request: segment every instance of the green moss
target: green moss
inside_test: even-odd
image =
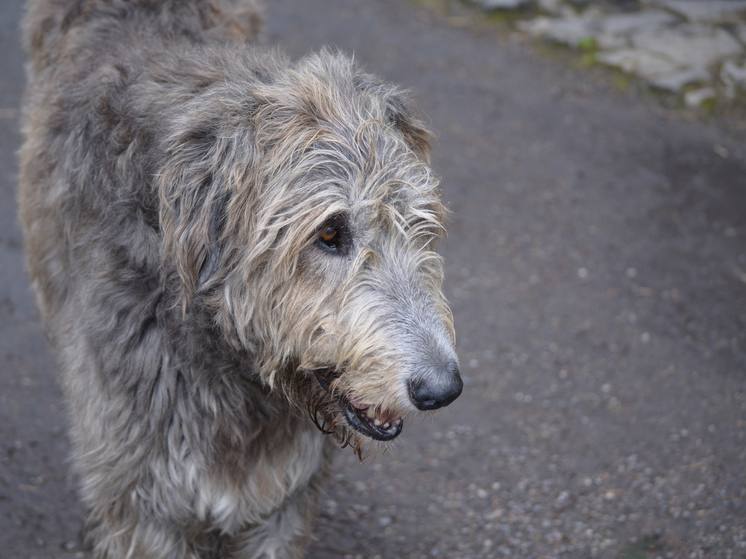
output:
[[[621,551],[621,555],[623,559],[645,559],[648,557],[648,553],[660,552],[664,547],[664,543],[660,535],[657,534],[643,537],[640,542],[632,546],[628,546]]]
[[[627,74],[617,71],[617,73],[613,82],[614,87],[621,89],[627,89],[633,81],[633,77],[631,75]]]
[[[718,108],[718,101],[716,97],[711,97],[703,100],[700,105],[700,109],[704,112],[710,114],[714,114]]]
[[[583,37],[578,41],[577,46],[578,50],[585,53],[595,53],[598,49],[595,37]]]
[[[646,554],[644,550],[637,547],[628,547],[621,551],[622,559],[646,559]]]
[[[597,62],[595,53],[584,53],[581,58],[581,63],[585,66],[591,66],[596,64]]]

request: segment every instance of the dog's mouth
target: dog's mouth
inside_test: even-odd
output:
[[[337,400],[348,424],[356,431],[375,440],[382,441],[391,441],[401,433],[403,426],[403,419],[399,416],[378,410],[376,406],[365,404],[355,399],[351,400],[344,396],[330,392],[330,380],[320,371],[314,371],[317,380],[323,389]]]

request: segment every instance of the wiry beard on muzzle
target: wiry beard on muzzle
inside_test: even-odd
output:
[[[361,462],[370,456],[376,448],[385,451],[386,447],[380,443],[392,440],[402,432],[403,421],[399,417],[390,424],[375,426],[377,416],[372,413],[368,417],[365,407],[361,409],[354,405],[334,387],[333,380],[340,374],[329,368],[310,370],[296,370],[293,375],[294,382],[283,383],[283,390],[287,398],[306,411],[314,424],[324,434],[331,435],[342,448],[350,446]]]
[[[303,371],[299,370],[294,372],[295,382],[289,383],[284,386],[284,391],[289,400],[305,409],[314,425],[324,434],[331,435],[342,449],[350,445],[358,458],[363,461],[370,455],[370,449],[349,425],[347,420],[340,409],[340,401],[338,396],[324,388],[317,379],[317,375],[321,375],[325,379],[327,375],[332,375],[328,368],[316,371]],[[305,406],[298,403],[305,402]],[[326,387],[330,384],[327,380]]]

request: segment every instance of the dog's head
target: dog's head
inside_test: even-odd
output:
[[[269,69],[242,90],[222,85],[219,104],[207,98],[188,130],[172,135],[172,177],[162,177],[162,223],[173,243],[167,248],[181,279],[185,304],[197,301],[210,308],[216,322],[237,347],[251,355],[262,384],[287,394],[294,403],[307,408],[317,425],[360,450],[370,441],[390,441],[400,434],[405,416],[450,404],[463,390],[455,352],[452,316],[441,290],[442,266],[434,247],[444,234],[444,210],[439,195],[439,185],[428,165],[431,136],[398,89],[360,71],[349,58],[325,51],[280,69]]]

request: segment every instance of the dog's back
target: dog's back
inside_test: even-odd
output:
[[[251,42],[258,40],[261,28],[261,11],[257,0],[30,0],[24,22],[26,48],[31,58],[33,75],[75,52],[77,47],[86,47],[87,33],[111,36],[115,38],[121,28],[155,28],[155,35],[176,37],[181,36],[197,42],[212,39],[224,41]],[[133,39],[137,34],[129,34]]]

